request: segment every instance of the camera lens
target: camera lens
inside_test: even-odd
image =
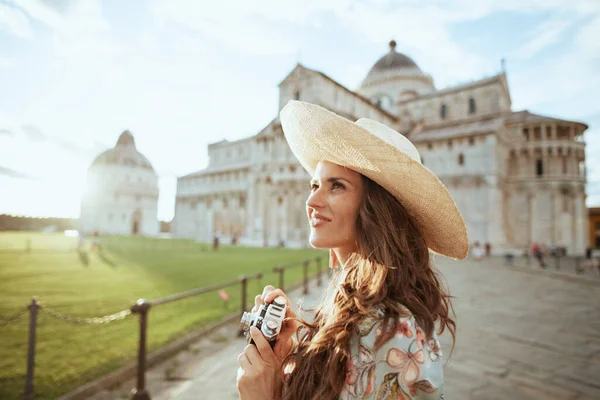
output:
[[[248,312],[244,312],[241,319],[240,323],[244,331],[248,331],[250,328],[254,323],[257,317],[253,314]]]

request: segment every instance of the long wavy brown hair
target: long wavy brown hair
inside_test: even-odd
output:
[[[301,320],[302,325],[298,332],[298,348],[284,360],[282,368],[288,372],[282,395],[283,400],[311,400],[336,399],[341,393],[346,377],[346,368],[350,355],[350,339],[358,324],[376,307],[384,306],[383,326],[396,326],[398,319],[406,313],[402,305],[410,311],[428,339],[432,337],[438,323],[438,334],[442,334],[447,327],[455,340],[455,322],[449,314],[453,311],[449,295],[440,275],[430,264],[430,255],[419,225],[402,204],[386,190],[370,179],[363,176],[364,191],[356,223],[357,239],[357,251],[350,256],[344,267],[343,281],[336,289],[332,304],[322,305],[317,309],[312,323]],[[374,344],[376,350],[394,336],[396,330],[382,329]]]

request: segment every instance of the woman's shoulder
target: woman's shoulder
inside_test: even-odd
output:
[[[357,333],[361,336],[367,336],[377,325],[380,329],[385,320],[386,308],[382,305],[377,305],[372,308],[367,315],[363,317],[357,327]],[[416,327],[414,316],[408,308],[401,304],[397,304],[397,312],[399,316],[396,324],[403,323],[409,320],[411,325]],[[389,321],[388,324],[390,324],[389,329],[395,329],[393,325],[395,321]]]
[[[418,399],[441,398],[443,382],[442,353],[440,344],[436,336],[428,339],[412,314],[404,306],[404,313],[394,321],[385,321],[385,312],[379,307],[358,326],[353,342],[348,368],[349,373],[342,399],[367,398],[386,398],[391,395],[397,398]],[[375,341],[384,329],[394,330],[391,339],[375,347]]]

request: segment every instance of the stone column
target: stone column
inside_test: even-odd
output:
[[[294,183],[291,183],[288,188],[288,192],[286,197],[287,217],[285,222],[286,226],[286,241],[293,241],[294,239],[293,232],[294,234],[294,225],[295,217],[298,211],[295,207],[294,198],[294,189],[295,191]]]
[[[536,199],[534,191],[530,189],[528,194],[529,204],[529,231],[530,233],[529,244],[539,240],[537,236],[537,231],[536,216],[537,214]]]
[[[573,199],[574,203],[574,213],[573,217],[574,221],[574,228],[573,247],[570,251],[571,255],[581,255],[585,254],[585,249],[587,245],[588,233],[585,222],[587,217],[586,212],[586,208],[584,203],[583,190],[579,187],[576,191]]]
[[[263,239],[262,238],[262,234],[264,227],[263,215],[264,205],[263,190],[264,192],[264,181],[260,178],[256,178],[254,185],[255,185],[253,199],[254,197],[252,216],[248,219],[251,221],[252,237],[253,241],[257,244],[262,246]]]
[[[272,216],[271,215],[272,210],[271,201],[271,197],[270,192],[271,186],[266,180],[262,183],[261,198],[261,214],[260,212],[261,223],[260,238],[262,246],[269,246],[269,239],[272,234],[271,225]]]
[[[572,123],[569,127],[569,139],[570,141],[574,141],[575,137],[575,125],[573,124]]]
[[[509,210],[503,206],[503,193],[494,177],[492,180],[487,188],[488,199],[487,222],[487,237],[489,242],[492,246],[492,250],[495,253],[501,249],[506,247],[508,241],[507,240],[503,224],[504,216]]]
[[[248,188],[246,196],[246,220],[245,237],[249,240],[253,240],[254,226],[254,220],[256,203],[255,202],[255,194],[256,188],[255,177],[253,173],[249,171],[247,178],[247,182]]]
[[[552,200],[553,208],[552,206],[553,214],[551,219],[552,227],[552,235],[551,237],[554,244],[559,245],[562,240],[562,236],[560,231],[562,218],[562,202],[564,201],[563,196],[560,189],[557,185],[553,185],[552,190]]]
[[[552,140],[558,140],[557,135],[557,124],[555,123],[554,122],[551,126],[551,136]]]
[[[285,242],[287,242],[288,230],[288,197],[287,186],[282,196],[281,212],[281,221],[280,225],[281,233],[281,239]]]

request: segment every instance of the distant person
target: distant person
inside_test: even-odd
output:
[[[491,244],[488,242],[486,242],[485,245],[485,251],[486,257],[490,257],[491,255]]]
[[[312,247],[329,250],[333,276],[311,323],[297,319],[288,298],[288,318],[273,349],[258,330],[250,331],[255,344],[249,344],[238,357],[239,366],[237,384],[240,400],[301,400],[394,399],[418,400],[443,398],[443,363],[441,346],[437,336],[447,328],[453,337],[456,325],[451,314],[451,297],[431,261],[430,251],[456,259],[467,258],[469,246],[465,224],[448,190],[432,172],[423,166],[417,148],[403,135],[376,121],[363,119],[353,122],[316,105],[291,100],[281,111],[280,118],[284,134],[292,152],[311,176],[305,208],[310,230],[308,241]],[[286,293],[268,285],[255,300],[254,310]]]
[[[214,235],[213,240],[213,251],[218,251],[219,248],[220,236],[218,232],[217,231]]]
[[[543,249],[537,242],[533,242],[531,249],[531,252],[534,257],[542,268],[546,268],[546,265],[544,261],[544,256]]]
[[[484,258],[485,252],[484,248],[482,247],[481,246],[479,241],[476,241],[473,246],[472,253],[473,256],[475,260],[480,261]]]
[[[93,236],[92,234],[91,245],[92,243],[91,249],[94,250],[98,251],[102,251],[101,243],[100,239],[100,235],[98,231],[94,231]]]
[[[78,238],[78,244],[77,246],[78,250],[82,250],[84,248],[85,244],[85,234],[83,231],[79,231]]]

